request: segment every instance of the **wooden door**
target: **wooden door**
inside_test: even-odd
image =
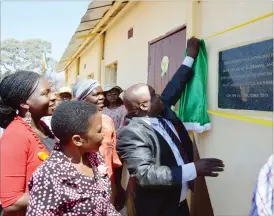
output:
[[[186,47],[186,27],[182,27],[154,40],[149,43],[149,48],[148,71],[148,84],[152,86],[155,89],[156,93],[161,94],[168,82],[172,77],[183,62],[184,58],[184,55]],[[169,60],[168,70],[164,76],[161,76],[162,71],[161,67],[161,63],[164,56],[167,56]]]

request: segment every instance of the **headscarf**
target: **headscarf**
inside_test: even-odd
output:
[[[77,82],[73,87],[72,94],[75,100],[83,100],[95,89],[99,86],[100,86],[100,83],[96,80],[90,79],[86,79],[88,80],[82,80]]]

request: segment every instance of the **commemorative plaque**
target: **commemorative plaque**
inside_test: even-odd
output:
[[[273,39],[262,41],[226,50],[219,52],[219,75],[218,108],[227,109],[267,111],[273,111]]]

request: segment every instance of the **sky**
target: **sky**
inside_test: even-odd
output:
[[[86,12],[88,5],[91,1],[79,0],[71,1],[60,0],[50,1],[46,0],[42,1],[15,1],[7,0],[5,1],[1,1],[1,40],[12,38],[19,40],[34,39],[40,39],[48,41],[52,43],[52,57],[59,61],[63,54],[71,38],[79,24],[82,17]]]

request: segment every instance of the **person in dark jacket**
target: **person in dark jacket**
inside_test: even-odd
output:
[[[178,101],[187,83],[193,76],[192,65],[198,54],[199,46],[199,40],[196,38],[192,38],[187,41],[188,54],[183,63],[173,77],[168,83],[161,96],[157,95],[152,87],[145,84],[137,84],[127,89],[124,95],[124,103],[129,112],[126,121],[126,125],[118,131],[117,150],[123,162],[127,164],[128,170],[131,176],[130,181],[130,185],[132,185],[134,195],[133,200],[136,216],[189,216],[190,214],[186,198],[189,188],[193,189],[193,180],[198,176],[206,176],[217,177],[219,172],[223,171],[224,164],[221,160],[213,158],[209,159],[202,159],[193,163],[193,149],[192,142],[183,124],[176,115],[170,108]]]

